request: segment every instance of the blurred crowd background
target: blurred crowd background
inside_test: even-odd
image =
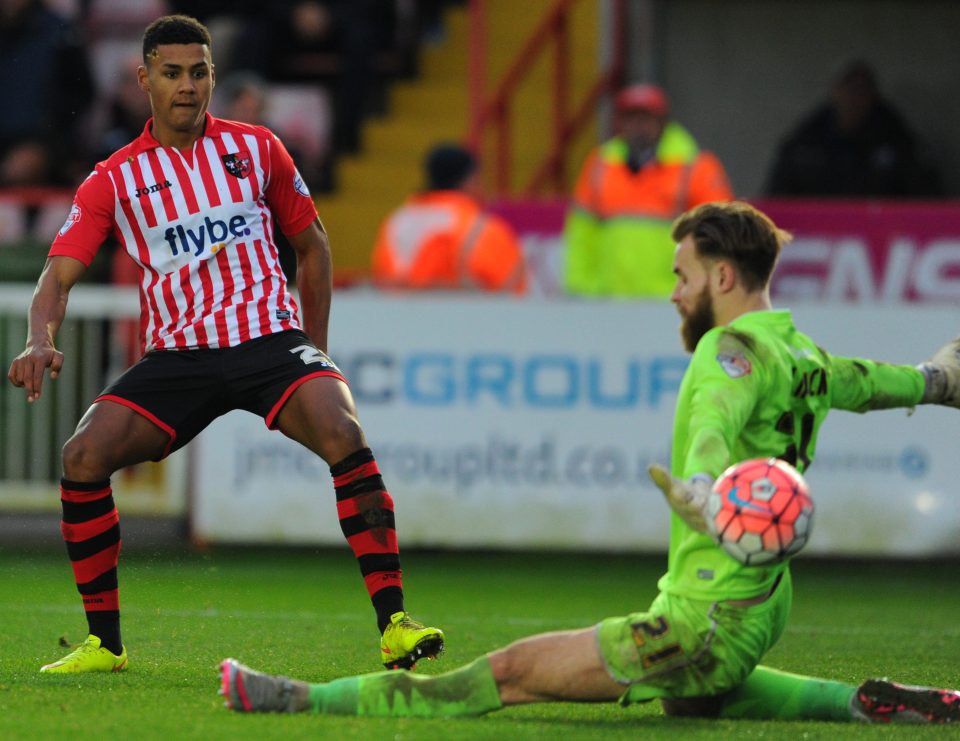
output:
[[[143,27],[164,13],[188,13],[208,25],[214,39],[219,88],[214,112],[220,116],[275,126],[291,142],[305,177],[317,191],[332,189],[330,161],[337,154],[358,152],[364,117],[382,112],[384,88],[391,80],[416,76],[418,45],[442,35],[442,8],[456,0],[278,0],[268,3],[237,0],[1,0],[0,5],[0,78],[14,94],[0,121],[0,186],[75,186],[89,171],[91,166],[138,135],[150,113],[148,100],[136,85],[136,68],[142,63],[140,48]]]
[[[485,0],[489,29],[465,28],[469,0],[113,0],[0,0],[0,82],[6,98],[0,124],[0,245],[15,245],[51,229],[41,212],[50,188],[72,190],[97,162],[138,135],[150,111],[146,97],[135,85],[143,27],[160,14],[180,11],[201,19],[212,31],[218,85],[212,108],[214,115],[270,125],[287,143],[332,229],[339,269],[364,273],[375,239],[375,227],[404,196],[422,185],[423,141],[391,132],[392,148],[369,134],[371,123],[402,117],[394,91],[429,86],[423,60],[456,72],[418,100],[414,127],[441,132],[446,139],[470,143],[487,173],[484,194],[489,199],[569,197],[585,153],[615,130],[612,100],[618,85],[651,81],[666,89],[672,113],[724,164],[737,197],[944,199],[960,195],[960,69],[952,38],[960,20],[957,4],[940,0],[745,1],[580,0],[569,33],[569,93],[585,89],[611,64],[618,70],[563,144],[565,160],[547,190],[525,191],[521,170],[536,139],[551,140],[549,112],[555,98],[507,99],[515,143],[509,151],[492,150],[475,128],[477,112],[494,99],[476,100],[475,77],[480,74],[489,97],[556,2],[537,0],[517,6],[506,0]],[[0,253],[0,265],[8,278],[22,278],[14,252]],[[494,158],[511,159],[511,181],[491,175]],[[556,85],[545,68],[534,83],[546,89]],[[480,73],[471,66],[479,43],[485,43]],[[361,174],[354,173],[357,160],[372,161]]]
[[[960,3],[951,0],[193,0],[0,0],[0,349],[8,361],[22,350],[30,294],[77,185],[99,161],[140,134],[151,111],[136,83],[144,27],[162,13],[194,14],[211,28],[217,79],[213,115],[269,125],[292,151],[330,234],[337,285],[365,287],[337,293],[331,340],[399,490],[424,510],[406,509],[413,521],[433,522],[446,505],[458,513],[464,532],[440,529],[467,543],[478,531],[495,532],[508,544],[549,544],[580,532],[585,541],[660,547],[659,520],[646,516],[636,491],[647,485],[645,462],[662,456],[662,431],[672,423],[674,382],[687,360],[677,346],[674,311],[666,304],[673,244],[659,235],[663,283],[635,303],[582,299],[637,296],[640,286],[576,287],[569,250],[577,244],[635,250],[636,275],[654,272],[639,248],[687,204],[651,190],[630,198],[590,200],[588,166],[600,160],[621,184],[657,165],[668,185],[699,161],[719,196],[750,199],[797,236],[778,264],[773,301],[806,313],[804,325],[833,351],[913,363],[955,332],[960,288],[960,62],[956,47]],[[138,356],[135,263],[112,244],[104,246],[83,280],[131,285],[127,291],[84,285],[71,292],[70,322],[60,339],[69,360],[52,393],[30,411],[20,389],[0,385],[0,512],[42,510],[57,534],[51,485],[60,477],[59,449],[99,388]],[[243,540],[246,525],[264,524],[251,538],[279,538],[267,516],[290,512],[287,539],[312,543],[319,523],[330,524],[329,542],[342,542],[335,518],[298,516],[316,503],[316,472],[251,419],[225,421],[193,455],[116,476],[127,511],[182,516],[192,507],[208,507],[190,522],[201,540]],[[844,421],[817,460],[823,497],[840,513],[878,513],[862,542],[820,525],[823,547],[859,553],[955,552],[957,456],[942,424],[921,422],[919,413],[909,437]],[[466,241],[477,248],[467,274],[428,273],[429,264],[403,260],[422,235],[421,253],[449,257]],[[428,208],[458,212],[458,224],[486,224],[440,235],[428,233]],[[502,290],[499,301],[445,294],[408,301],[400,289]],[[265,506],[261,517],[230,506],[236,484]],[[288,508],[255,494],[265,488],[296,499]],[[619,497],[605,510],[593,505],[614,484]],[[541,475],[548,463],[561,472],[560,487]],[[514,459],[530,476],[516,484]],[[289,250],[280,253],[289,276],[294,268]]]

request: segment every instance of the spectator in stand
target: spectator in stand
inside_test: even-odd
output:
[[[334,101],[334,121],[333,144],[337,152],[357,152],[360,147],[360,132],[374,72],[373,61],[378,52],[389,46],[396,13],[394,0],[275,0],[267,6],[264,21],[237,41],[244,54],[235,58],[235,67],[259,72],[272,82],[297,83],[315,83],[330,88]]]
[[[880,95],[875,73],[869,63],[859,60],[845,66],[835,80],[828,99],[803,119],[782,142],[768,177],[766,191],[771,196],[909,197],[942,195],[942,187],[939,174],[928,158],[923,155],[914,135],[898,111]]]
[[[90,156],[93,162],[99,162],[136,137],[143,131],[144,123],[151,115],[149,99],[144,95],[138,84],[137,71],[143,61],[140,53],[134,53],[124,60],[121,70],[114,79],[113,88],[109,91],[107,99],[98,114],[92,117],[85,139],[93,144]]]
[[[241,72],[229,76],[219,82],[219,95],[223,103],[223,118],[259,125],[267,125],[266,119],[267,103],[267,91],[265,81],[256,74],[247,72]]]
[[[2,158],[0,158],[0,187],[40,186],[48,183],[51,177],[52,161],[50,149],[45,140],[35,137],[24,137],[14,141],[2,151]]]
[[[0,122],[0,185],[11,186],[57,184],[72,184],[88,172],[78,145],[77,128],[93,96],[93,84],[87,59],[75,28],[39,0],[0,0],[0,87],[8,97]]]
[[[674,244],[670,236],[671,222],[681,213],[704,202],[732,200],[733,195],[724,168],[715,154],[701,150],[691,133],[669,116],[669,102],[662,88],[651,84],[637,84],[622,89],[615,98],[618,134],[590,153],[581,171],[564,228],[565,255],[563,277],[566,292],[583,296],[629,298],[669,298],[675,280],[672,270]]]
[[[427,181],[425,191],[411,196],[381,226],[373,254],[372,269],[374,280],[381,287],[408,289],[448,289],[510,292],[520,294],[527,290],[522,248],[512,228],[500,217],[484,212],[479,197],[479,170],[477,160],[469,151],[457,145],[441,144],[429,151],[424,163]]]
[[[222,78],[231,73],[238,67],[249,68],[245,60],[252,54],[258,54],[259,38],[263,35],[264,17],[264,4],[259,0],[165,0],[170,12],[189,15],[196,18],[209,28],[216,39],[217,51],[217,74]]]

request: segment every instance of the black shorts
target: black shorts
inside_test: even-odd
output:
[[[127,406],[147,418],[171,436],[162,457],[184,446],[219,416],[236,409],[249,411],[262,417],[269,428],[274,429],[277,415],[296,388],[309,379],[320,376],[331,376],[345,382],[343,375],[332,361],[301,330],[289,330],[256,338],[230,348],[183,350],[164,350],[148,352],[99,395],[94,403],[107,400]]]

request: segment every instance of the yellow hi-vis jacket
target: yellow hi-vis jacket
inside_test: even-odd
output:
[[[628,147],[626,141],[616,136],[590,153],[580,173],[564,229],[564,252],[563,284],[568,293],[589,296],[616,297],[669,297],[674,284],[672,269],[674,247],[670,235],[672,222],[683,212],[703,202],[732,200],[733,195],[724,169],[716,156],[700,149],[690,133],[675,121],[665,126],[653,158],[633,174],[627,166]]]

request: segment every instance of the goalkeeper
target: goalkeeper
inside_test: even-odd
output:
[[[513,704],[555,701],[617,701],[622,704],[660,700],[667,715],[770,719],[807,719],[945,723],[960,721],[960,692],[869,680],[859,686],[781,672],[758,664],[782,634],[792,603],[789,564],[751,568],[736,562],[705,534],[703,511],[707,492],[716,476],[733,462],[756,457],[780,457],[804,471],[813,459],[819,427],[831,407],[858,412],[928,403],[960,407],[960,340],[955,340],[917,368],[832,356],[795,328],[789,312],[771,309],[768,286],[780,249],[790,237],[759,211],[744,203],[704,204],[681,216],[674,225],[676,286],[671,297],[680,314],[683,343],[694,354],[679,391],[672,441],[672,472],[654,465],[650,473],[672,507],[668,571],[659,582],[660,593],[648,611],[602,621],[595,627],[530,636],[449,673],[431,677],[385,671],[315,684],[263,674],[228,658],[221,665],[222,688],[228,707],[241,711],[308,711],[344,715],[444,717],[478,715]]]

